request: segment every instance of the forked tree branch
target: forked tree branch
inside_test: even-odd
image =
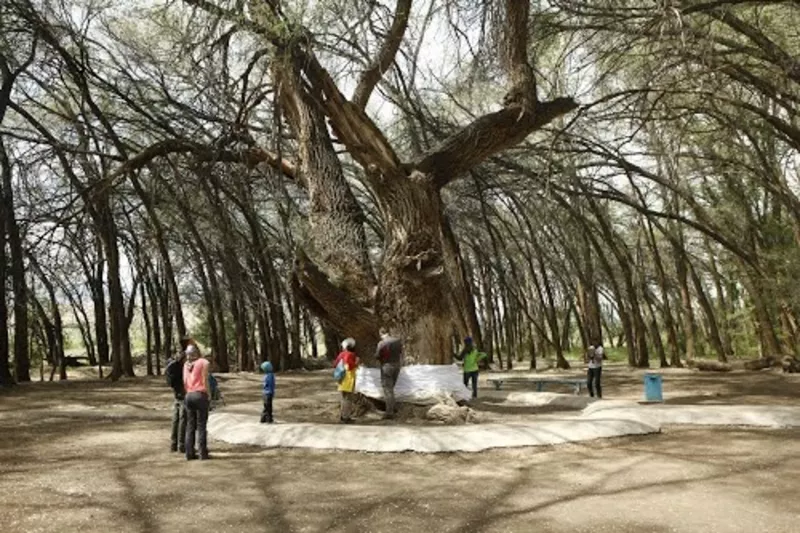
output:
[[[388,34],[377,56],[371,65],[364,71],[352,97],[352,101],[360,110],[365,108],[374,89],[393,62],[406,31],[411,10],[412,0],[397,0],[393,22]]]
[[[545,102],[538,101],[534,72],[528,58],[528,43],[530,2],[519,0],[505,0],[505,38],[504,61],[510,86],[504,98],[504,109],[480,117],[446,140],[433,150],[424,155],[412,165],[421,178],[432,180],[439,189],[491,156],[520,143],[531,133],[543,127],[558,117],[576,109],[579,105],[571,98],[559,98]]]
[[[464,175],[467,171],[495,154],[520,143],[531,133],[541,128],[558,117],[576,109],[579,105],[571,98],[557,98],[553,100],[538,103],[535,112],[526,112],[516,107],[507,107],[499,111],[480,117],[446,140],[442,144],[426,154],[413,164],[414,170],[432,180],[440,189],[451,181]]]

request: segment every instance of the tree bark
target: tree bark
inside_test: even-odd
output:
[[[0,137],[0,172],[2,172],[2,211],[11,259],[11,265],[12,288],[14,299],[14,343],[15,377],[17,382],[30,382],[30,358],[28,342],[28,320],[27,291],[25,281],[25,269],[21,236],[19,227],[15,215],[14,198],[12,176],[12,169],[2,137]]]
[[[268,3],[265,14],[269,24],[251,22],[238,13],[201,0],[185,1],[241,25],[275,46],[278,56],[272,64],[282,110],[298,142],[298,164],[295,173],[307,188],[309,199],[309,237],[298,252],[292,288],[311,311],[341,334],[357,338],[369,361],[380,325],[405,339],[405,357],[416,362],[446,363],[451,361],[451,333],[464,321],[461,306],[466,301],[464,277],[448,246],[440,195],[441,188],[496,153],[520,143],[533,132],[578,106],[571,98],[538,101],[533,68],[528,59],[529,2],[505,1],[508,39],[504,48],[509,87],[502,109],[478,118],[417,159],[404,165],[384,135],[363,110],[369,94],[394,57],[405,30],[408,6],[398,2],[393,26],[358,89],[356,103],[349,101],[319,62],[308,40],[290,39],[275,28],[297,28],[295,21],[286,19],[276,3]],[[364,215],[347,183],[327,126],[362,168],[378,202],[384,221],[384,253],[378,276],[372,271],[364,228]]]
[[[99,365],[107,365],[110,361],[110,349],[108,337],[108,327],[105,292],[103,280],[105,276],[105,261],[99,240],[98,238],[96,241],[96,263],[94,266],[94,271],[87,271],[87,275],[93,302],[94,316],[95,337],[97,348]]]
[[[7,241],[5,222],[5,214],[0,212],[0,387],[14,385],[14,379],[11,373],[10,364],[8,325],[8,309],[6,295],[7,263],[6,245]],[[5,172],[1,167],[0,171]]]

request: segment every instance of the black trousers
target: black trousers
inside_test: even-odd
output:
[[[601,377],[602,371],[602,367],[598,367],[596,368],[589,368],[587,374],[587,384],[589,392],[591,397],[595,397],[595,388],[596,390],[596,394],[598,398],[602,398]]]
[[[475,371],[471,372],[463,372],[463,378],[465,387],[469,388],[469,383],[471,379],[472,385],[472,398],[477,398],[478,394],[478,381],[479,371]]]
[[[260,421],[262,423],[273,423],[273,395],[263,395],[263,408]]]
[[[207,438],[207,424],[209,409],[209,398],[206,393],[198,392],[191,392],[186,395],[186,415],[187,419],[186,430],[185,451],[187,459],[193,457],[195,453],[195,437],[197,437],[197,442],[199,454],[201,458],[208,457]]]
[[[171,436],[171,447],[172,451],[184,451],[186,428],[186,416],[185,399],[176,397],[173,401],[173,410]]]
[[[393,417],[396,412],[396,405],[394,393],[394,389],[400,373],[400,365],[392,363],[385,363],[381,365],[381,381],[386,407],[385,416]]]

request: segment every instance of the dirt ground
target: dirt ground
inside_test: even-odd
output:
[[[721,429],[673,427],[657,435],[548,447],[489,451],[478,454],[377,454],[253,449],[211,442],[212,462],[187,462],[168,452],[170,395],[161,378],[142,378],[115,384],[95,381],[32,383],[0,394],[0,522],[3,533],[62,532],[358,532],[701,532],[795,532],[800,530],[800,429],[784,430]],[[771,372],[714,374],[678,370],[663,372],[666,403],[795,404],[800,400],[800,377]],[[337,400],[328,372],[278,375],[277,420],[334,422]],[[642,372],[614,366],[603,371],[606,398],[640,399]],[[231,407],[258,400],[258,376],[221,376],[227,404]],[[536,411],[504,411],[499,401],[507,391],[495,392],[484,387],[476,409],[494,417],[536,417]]]

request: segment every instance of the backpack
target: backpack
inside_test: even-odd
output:
[[[209,394],[211,401],[218,401],[221,399],[221,395],[217,379],[212,374],[208,374],[208,380],[210,389]]]
[[[333,373],[333,377],[336,382],[341,383],[344,378],[346,374],[346,366],[343,360],[336,365]]]
[[[176,395],[180,395],[184,394],[184,390],[182,370],[179,360],[171,359],[165,368],[165,374],[166,384],[173,390]]]

